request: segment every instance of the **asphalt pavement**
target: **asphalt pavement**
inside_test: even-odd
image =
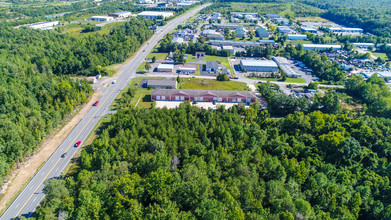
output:
[[[135,54],[131,60],[125,64],[118,75],[112,80],[117,82],[112,84],[105,88],[97,106],[92,107],[86,115],[75,127],[67,137],[28,183],[0,218],[0,220],[17,219],[23,216],[27,218],[31,216],[44,197],[43,189],[45,180],[57,178],[60,176],[67,165],[80,148],[75,146],[76,142],[81,141],[82,145],[95,126],[104,115],[110,112],[109,107],[115,99],[119,92],[126,87],[130,80],[136,76],[136,69],[144,61],[146,57],[158,42],[163,37],[177,26],[210,4],[205,4],[171,21],[163,27],[158,29],[148,42],[140,48],[139,52]],[[67,152],[67,156],[63,158],[60,156]]]

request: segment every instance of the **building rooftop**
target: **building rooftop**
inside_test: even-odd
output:
[[[158,65],[158,68],[167,69],[173,69],[174,68],[174,64],[164,64],[162,63]]]
[[[174,15],[173,14],[173,12],[169,12],[155,11],[144,11],[140,13],[137,15],[142,16],[158,16],[160,15],[165,17],[170,16]]]
[[[278,67],[278,66],[275,61],[269,60],[246,60],[242,59],[241,62],[244,66],[259,66],[266,67],[264,66],[273,67]]]
[[[320,48],[324,48],[326,47],[331,48],[341,48],[341,45],[337,45],[321,44],[303,44],[303,47],[309,47]]]
[[[234,48],[231,46],[222,46],[223,49],[228,50],[232,50]]]
[[[206,68],[210,68],[217,69],[218,67],[218,62],[216,61],[207,61],[206,66]]]
[[[219,40],[210,40],[211,43],[228,43],[237,44],[252,45],[259,45],[259,43],[258,42],[254,42],[240,41],[235,41]]]
[[[170,96],[168,95],[182,94],[192,96],[196,96],[209,95],[219,97],[236,96],[240,96],[250,98],[256,98],[255,94],[253,92],[247,91],[237,91],[217,90],[195,90],[175,89],[154,89],[151,94],[152,96],[157,95],[165,95]]]
[[[236,28],[236,33],[239,34],[244,34],[244,29],[242,28],[238,28],[237,30]]]
[[[286,36],[291,37],[307,37],[307,35],[301,34],[289,34]]]
[[[180,44],[184,42],[184,39],[180,37],[176,37],[174,38],[173,39],[171,42],[174,43],[180,43]]]
[[[147,85],[150,86],[171,86],[175,88],[177,84],[177,81],[173,78],[168,78],[164,79],[148,79],[147,81]]]
[[[259,42],[264,43],[275,43],[275,41],[273,40],[259,40]]]
[[[127,11],[123,11],[119,12],[112,13],[110,14],[117,15],[122,15],[131,14],[131,12]]]

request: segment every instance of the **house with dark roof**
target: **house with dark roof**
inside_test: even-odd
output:
[[[218,62],[214,61],[207,61],[206,66],[206,71],[211,72],[219,71],[218,70]]]
[[[175,89],[154,89],[151,94],[152,101],[183,101],[190,100],[188,101],[210,102],[215,101],[219,102],[238,103],[250,103],[255,101],[256,97],[254,93],[249,91],[235,91],[213,90],[189,90],[179,89],[181,90]]]

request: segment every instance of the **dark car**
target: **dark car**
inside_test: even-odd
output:
[[[97,106],[99,103],[99,101],[96,101],[93,105],[93,106]]]
[[[217,101],[215,99],[213,102],[213,105],[216,105]]]
[[[60,156],[63,158],[65,158],[67,155],[67,153],[65,153]]]
[[[82,141],[80,141],[76,142],[77,143],[73,146],[77,147],[80,146],[81,142]]]

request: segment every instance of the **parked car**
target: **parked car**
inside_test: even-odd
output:
[[[99,101],[96,101],[93,105],[93,106],[97,106],[99,103]]]
[[[215,99],[213,102],[213,105],[216,105],[217,103],[217,101]]]
[[[82,141],[80,141],[76,142],[77,143],[73,146],[77,147],[80,146],[81,142]]]

